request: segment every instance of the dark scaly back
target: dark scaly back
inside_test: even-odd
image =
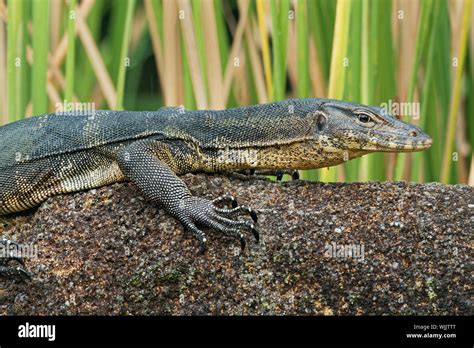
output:
[[[276,144],[281,145],[312,138],[316,119],[314,113],[319,107],[321,100],[317,99],[290,99],[283,101],[216,111],[205,110],[192,112],[195,117],[188,118],[186,117],[177,119],[178,128],[191,137],[204,149],[221,148],[261,147]]]
[[[100,111],[89,112],[76,112],[49,114],[30,118],[0,127],[0,169],[9,167],[15,164],[56,155],[83,150],[115,142],[145,137],[155,134],[160,134],[166,122],[165,118],[157,117],[157,112]],[[163,127],[158,127],[161,121]]]
[[[29,118],[0,127],[0,169],[42,158],[89,149],[108,144],[155,136],[170,139],[180,139],[194,143],[202,148],[215,148],[261,146],[294,142],[311,136],[314,118],[306,116],[318,107],[319,99],[292,99],[284,101],[217,111],[207,110],[189,111],[174,107],[167,107],[148,112],[110,111],[105,110],[56,113]]]

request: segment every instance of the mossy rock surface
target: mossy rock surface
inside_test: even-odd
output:
[[[300,181],[278,183],[256,178],[242,180],[234,176],[189,175],[182,177],[194,194],[211,198],[230,192],[242,203],[252,206],[259,214],[260,244],[253,243],[250,232],[246,250],[242,253],[238,241],[208,231],[208,252],[203,256],[197,256],[197,242],[172,218],[145,200],[130,182],[49,199],[34,212],[0,218],[0,233],[5,237],[36,246],[39,252],[38,258],[27,260],[27,267],[33,275],[31,281],[0,279],[0,315],[119,314],[210,314],[233,315],[248,314],[343,315],[347,314],[444,315],[472,315],[472,279],[469,266],[472,261],[472,239],[474,228],[474,188],[460,185],[420,184],[381,182],[357,183],[319,183]]]

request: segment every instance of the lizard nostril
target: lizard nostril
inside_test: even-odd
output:
[[[411,137],[416,137],[418,135],[416,131],[410,131],[409,134]]]

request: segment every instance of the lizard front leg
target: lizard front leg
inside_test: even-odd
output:
[[[240,220],[231,218],[238,212],[244,212],[250,214],[255,219],[255,213],[248,207],[236,207],[232,209],[218,208],[212,201],[192,195],[182,180],[177,177],[176,173],[187,173],[190,169],[189,156],[185,157],[186,150],[184,145],[177,143],[169,143],[156,140],[144,140],[132,144],[123,149],[119,154],[117,160],[124,175],[137,186],[142,193],[153,202],[162,206],[167,212],[178,220],[189,231],[197,238],[200,244],[200,253],[205,252],[207,239],[200,227],[207,227],[218,231],[226,235],[239,239],[243,249],[245,245],[245,240],[241,230],[250,230],[258,241],[259,235],[253,223],[246,220]]]

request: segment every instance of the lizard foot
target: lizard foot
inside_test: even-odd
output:
[[[0,242],[0,276],[21,276],[29,278],[32,276],[25,270],[24,265],[24,257],[18,256],[15,250],[20,250],[20,245],[13,241],[5,239],[1,239]],[[13,261],[19,264],[19,266],[11,266],[9,262]]]
[[[204,232],[197,227],[198,225],[212,229],[234,238],[239,239],[242,250],[245,249],[246,243],[242,230],[250,230],[258,244],[259,238],[259,233],[254,224],[257,220],[257,216],[254,210],[244,205],[237,205],[236,199],[229,195],[225,195],[212,201],[197,197],[190,197],[182,200],[180,207],[180,220],[186,229],[192,233],[197,238],[200,243],[199,254],[205,253],[207,240]],[[233,208],[217,208],[216,204],[226,201],[231,201]],[[252,217],[253,221],[235,219],[241,213],[248,214]]]
[[[286,174],[291,175],[293,181],[294,180],[299,180],[299,174],[298,170],[292,170],[294,171],[288,170],[278,170],[275,172],[276,180],[278,181],[282,181],[284,175]]]
[[[229,201],[231,203],[232,209],[224,209],[216,208],[217,212],[225,215],[226,216],[234,216],[240,212],[249,214],[254,222],[256,223],[258,219],[256,212],[251,208],[245,205],[239,205],[236,199],[232,195],[226,194],[213,200],[212,202],[215,206],[223,202]]]

